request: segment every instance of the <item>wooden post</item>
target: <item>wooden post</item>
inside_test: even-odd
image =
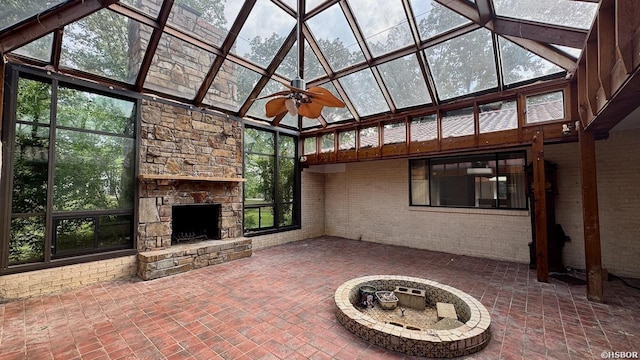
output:
[[[545,161],[544,154],[544,137],[542,129],[536,131],[533,137],[532,151],[533,155],[533,176],[534,192],[535,212],[534,216],[535,222],[535,233],[536,259],[537,279],[541,282],[548,282],[548,257],[547,234],[546,197]]]
[[[601,256],[601,251],[597,191],[596,162],[595,151],[595,141],[593,131],[583,130],[582,126],[578,127],[579,140],[581,169],[582,206],[585,248],[585,260],[587,276],[587,298],[592,301],[599,302],[603,302],[603,282]]]

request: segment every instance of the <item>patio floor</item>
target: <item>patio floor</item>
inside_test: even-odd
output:
[[[453,286],[474,296],[484,304],[492,315],[492,339],[486,348],[468,359],[600,359],[603,351],[640,351],[640,291],[625,286],[619,279],[605,283],[606,305],[587,302],[585,286],[571,285],[552,279],[547,283],[537,283],[535,273],[526,265],[328,237],[322,237],[257,251],[250,257],[165,278],[145,282],[133,279],[92,286],[56,295],[11,302],[0,305],[0,359],[337,359],[395,359],[412,358],[370,345],[348,332],[335,320],[333,298],[336,288],[347,280],[365,275],[386,274],[422,277]]]

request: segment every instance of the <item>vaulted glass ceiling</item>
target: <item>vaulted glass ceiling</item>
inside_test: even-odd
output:
[[[597,2],[582,0],[325,0],[93,0],[35,1],[0,0],[0,51],[8,50],[10,59],[136,91],[302,131],[344,122],[356,122],[383,115],[433,106],[482,93],[495,92],[556,76],[560,77],[573,68],[598,8]],[[346,108],[326,108],[318,119],[297,118],[289,114],[271,119],[265,117],[264,105],[269,99],[255,99],[282,90],[299,73],[310,86],[323,86],[346,103]],[[36,29],[38,20],[49,14],[77,16],[60,31],[53,27],[44,33]],[[100,9],[94,12],[85,10],[95,2]],[[298,35],[302,38],[303,51],[298,51]],[[306,10],[299,17],[296,11],[297,5]]]

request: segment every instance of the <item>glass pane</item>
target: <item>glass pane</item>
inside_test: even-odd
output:
[[[501,57],[503,72],[504,83],[508,85],[552,74],[564,72],[564,69],[506,39],[502,37],[498,37],[500,46]]]
[[[274,171],[275,167],[275,156],[247,154],[245,160],[245,177],[247,180],[245,184],[245,205],[250,205],[270,203],[274,203],[275,177]]]
[[[294,198],[295,170],[295,159],[289,158],[281,158],[279,164],[278,193],[278,197],[277,202],[280,204],[285,203],[289,203],[293,202]],[[279,207],[279,211],[281,211],[283,207]],[[282,216],[278,216],[281,220]]]
[[[124,246],[128,247],[132,246],[133,222],[133,215],[107,215],[98,217],[98,223],[97,227],[98,235],[98,247],[101,248],[120,247]]]
[[[515,100],[508,101],[502,101],[479,105],[479,127],[480,133],[484,133],[511,129],[515,129],[518,127],[517,112],[517,104]]]
[[[306,138],[304,141],[304,155],[308,155],[315,154],[316,152],[316,137],[309,137],[311,138]]]
[[[281,157],[296,158],[296,142],[294,137],[281,134],[279,138],[279,156]]]
[[[144,57],[147,45],[153,29],[147,26],[111,11],[105,9],[84,18],[65,27],[60,62],[62,66],[87,72],[131,84],[135,82],[142,61]]]
[[[246,114],[254,117],[267,120],[265,106],[267,102],[274,98],[266,98],[253,101],[253,103]],[[258,96],[258,98],[275,93],[281,91],[287,90],[287,88],[281,83],[273,80],[269,80]]]
[[[2,1],[2,5],[0,7],[0,30],[22,21],[66,1],[67,0],[51,0],[47,1]]]
[[[56,157],[54,191],[54,209],[58,211],[112,209],[131,209],[133,205],[133,193],[135,185],[134,168],[135,160],[134,139],[58,129],[56,133]]]
[[[575,48],[559,45],[553,44],[549,44],[552,46],[556,48],[575,59],[576,59],[580,58],[582,51],[582,49]]]
[[[244,132],[244,146],[245,152],[252,153],[256,153],[270,155],[274,155],[275,151],[275,133],[247,127]]]
[[[338,3],[306,21],[307,24],[317,42],[320,49],[334,71],[340,70],[360,62],[364,61],[364,56],[346,19]]]
[[[309,12],[311,10],[312,10],[325,1],[323,0],[309,0],[305,1],[305,8],[306,12]]]
[[[411,119],[411,126],[410,130],[411,134],[411,142],[422,141],[426,141],[430,140],[437,139],[438,135],[437,128],[437,114],[431,114],[424,116],[419,117]]]
[[[49,34],[39,39],[33,41],[11,52],[13,53],[46,62],[51,62],[51,51],[53,38],[53,34]]]
[[[12,213],[26,213],[45,212],[48,173],[49,127],[47,126],[16,124],[15,139],[13,154],[13,176],[12,209]]]
[[[275,223],[274,220],[274,208],[272,207],[261,207],[260,210],[260,228],[266,228],[273,227]]]
[[[289,127],[297,130],[299,126],[298,121],[298,116],[295,116],[291,115],[287,112],[281,120],[279,124],[277,125],[284,127]]]
[[[479,29],[439,44],[427,49],[426,53],[440,99],[449,99],[497,87],[497,75],[492,40],[490,31],[485,29]]]
[[[423,76],[419,65],[416,56],[412,54],[383,64],[378,66],[378,68],[385,84],[397,108],[403,108],[431,103],[431,99]]]
[[[385,0],[349,0],[348,2],[362,32],[371,52],[374,56],[378,56],[408,45],[414,42],[401,1],[397,0],[393,1]]]
[[[66,219],[55,220],[55,235],[52,253],[53,255],[57,255],[61,253],[91,249],[95,248],[95,224],[93,218],[87,217],[89,218]]]
[[[322,116],[326,121],[328,123],[334,123],[345,120],[353,119],[354,117],[346,106],[341,108],[333,107],[324,107],[322,111]],[[345,101],[338,92],[335,86],[330,82],[319,85],[328,90],[335,96],[341,100]]]
[[[329,133],[321,136],[320,140],[321,142],[320,147],[321,145],[321,153],[333,152],[334,150],[334,135],[333,133]]]
[[[149,15],[154,18],[158,17],[160,9],[164,0],[120,0],[120,2],[133,7]]]
[[[296,20],[270,1],[266,0],[258,0],[254,6],[237,38],[231,51],[236,54],[252,61],[266,68],[272,61],[288,35],[296,25]],[[266,19],[277,19],[277,21],[271,20],[267,21]]]
[[[315,127],[320,127],[321,125],[321,123],[317,120],[319,119],[309,119],[305,117],[303,117],[302,120],[302,125],[303,129],[307,129]]]
[[[470,107],[461,109],[443,112],[442,121],[442,138],[463,136],[472,135],[475,133],[474,124],[474,111],[473,107]]]
[[[21,78],[18,81],[18,93],[16,115],[17,120],[20,121],[48,124],[50,122],[51,104],[51,84],[29,79]]]
[[[532,96],[526,96],[526,115],[527,123],[534,123],[552,120],[564,119],[565,117],[564,108],[565,110],[563,92],[561,91]]]
[[[589,29],[597,12],[598,4],[584,1],[554,0],[538,0],[534,1],[526,0],[494,0],[493,4],[497,15],[556,25],[585,29]]]
[[[198,89],[199,89],[215,58],[214,54],[165,33],[163,33],[160,40],[145,82],[145,87],[154,90],[187,99],[193,99]]]
[[[527,208],[526,190],[525,163],[524,154],[515,154],[499,154],[498,167],[498,182],[499,207],[518,208],[522,209]]]
[[[410,162],[411,168],[411,205],[429,205],[429,177],[428,160],[418,160]]]
[[[339,80],[351,102],[360,116],[365,116],[383,112],[389,112],[389,107],[370,69],[366,69],[361,71],[351,74],[339,79]]]
[[[378,147],[379,145],[378,126],[371,126],[373,127],[362,128],[359,133],[360,139],[360,148],[374,147]]]
[[[339,135],[339,150],[344,150],[355,149],[356,147],[356,131],[354,130],[349,131],[340,132]]]
[[[496,175],[495,155],[479,155],[464,158],[446,159],[435,159],[431,160],[430,180],[431,184],[431,201],[433,205],[438,206],[490,207],[496,207],[497,189],[495,181],[489,180]]]
[[[221,46],[238,14],[243,4],[241,1],[197,0],[176,0],[171,10],[167,23],[169,25],[191,34],[209,44],[216,46]]]
[[[229,110],[238,111],[247,99],[255,87],[261,76],[261,75],[249,69],[225,59],[222,65],[203,100],[203,103]]]
[[[58,95],[57,126],[69,127],[87,130],[91,130],[126,135],[133,137],[135,132],[135,123],[136,115],[134,102],[68,88],[60,87]]]
[[[310,47],[307,41],[305,41],[304,58],[304,76],[305,80],[309,81],[327,75],[326,72],[320,63],[316,55]]]
[[[244,228],[248,230],[258,229],[259,227],[259,208],[245,208],[244,213]]]
[[[293,204],[282,204],[280,207],[279,226],[289,226],[293,225]]]
[[[383,144],[403,143],[407,142],[406,141],[406,126],[404,122],[398,122],[396,123],[385,124],[383,127]]]
[[[25,217],[15,218],[11,220],[10,236],[9,243],[9,265],[14,265],[28,263],[39,262],[44,261],[45,225],[45,220],[44,216],[38,216],[34,217]]]
[[[424,40],[460,26],[472,22],[464,17],[432,0],[409,0],[413,10],[413,14],[416,20],[421,39]]]

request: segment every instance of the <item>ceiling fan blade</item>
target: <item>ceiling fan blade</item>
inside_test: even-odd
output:
[[[313,94],[309,96],[312,98],[312,102],[325,106],[334,107],[345,107],[344,102],[339,99],[335,96],[328,90],[321,87],[312,87],[308,90]]]
[[[276,96],[286,96],[290,94],[292,92],[287,90],[288,91],[282,91],[259,97],[253,99],[254,101],[257,100],[268,98]]]
[[[324,106],[318,103],[311,102],[311,103],[301,103],[298,109],[298,114],[305,117],[312,119],[318,118],[321,114],[321,112]]]
[[[280,97],[271,100],[266,103],[265,106],[266,113],[266,117],[274,117],[279,115],[288,111],[285,102],[288,99],[285,97]]]

